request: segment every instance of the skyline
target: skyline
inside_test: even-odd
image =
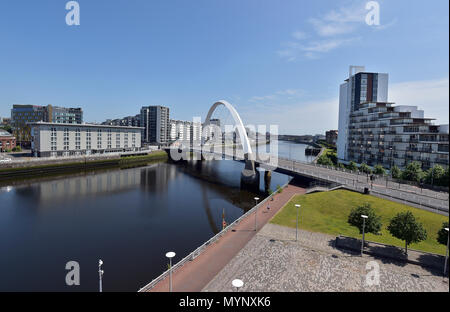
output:
[[[368,72],[384,72],[390,74],[389,100],[399,105],[415,105],[424,110],[427,117],[436,118],[436,123],[448,123],[448,1],[437,1],[432,3],[380,1],[381,26],[369,26],[364,22],[366,1],[324,1],[307,5],[297,1],[285,1],[281,7],[272,2],[261,3],[251,0],[244,2],[230,1],[226,4],[202,0],[195,7],[181,1],[158,3],[116,1],[112,4],[106,1],[89,2],[80,0],[81,26],[65,25],[65,1],[44,1],[24,4],[24,0],[0,6],[0,35],[5,46],[0,53],[3,73],[0,77],[0,116],[8,118],[13,104],[51,105],[83,108],[86,122],[98,122],[137,114],[142,106],[161,105],[170,107],[172,119],[192,120],[194,116],[205,117],[210,105],[219,100],[227,100],[237,108],[245,124],[280,124],[280,134],[314,134],[337,128],[339,85],[344,82],[349,65],[365,65]]]

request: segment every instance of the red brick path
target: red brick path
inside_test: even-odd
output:
[[[235,226],[234,231],[229,231],[216,242],[210,245],[198,256],[193,261],[185,263],[183,266],[173,273],[173,291],[178,292],[198,292],[202,290],[255,235],[254,226],[254,214],[250,214]],[[258,230],[264,226],[295,194],[305,194],[305,189],[290,184],[281,194],[276,194],[273,201],[269,201],[258,209],[257,216]],[[169,278],[167,277],[150,290],[152,292],[165,292],[169,291]],[[270,203],[270,210],[267,212],[267,204]]]

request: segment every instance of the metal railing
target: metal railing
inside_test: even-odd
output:
[[[194,260],[198,256],[211,244],[215,242],[221,238],[225,234],[236,226],[240,222],[248,216],[253,213],[257,212],[257,209],[264,205],[268,201],[276,194],[276,191],[259,203],[230,224],[224,229],[215,235],[199,247],[185,257],[174,265],[169,269],[164,272],[142,288],[140,288],[138,292],[143,292],[148,291],[155,287],[157,283],[158,283],[168,277],[171,270],[174,272],[188,262]],[[281,187],[284,189],[290,183],[288,182]]]

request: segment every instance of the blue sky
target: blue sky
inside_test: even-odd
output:
[[[143,105],[169,105],[172,118],[191,120],[195,116],[205,117],[209,108],[215,101],[225,99],[237,107],[245,124],[279,124],[280,132],[293,134],[318,133],[337,127],[338,95],[339,85],[348,76],[348,65],[365,65],[368,71],[390,73],[390,100],[403,105],[419,105],[428,117],[437,118],[439,123],[448,123],[449,61],[449,9],[447,0],[419,1],[379,1],[381,26],[370,26],[365,23],[365,1],[333,0],[310,1],[302,0],[158,0],[80,0],[81,26],[68,26],[65,22],[65,0],[1,0],[0,8],[0,116],[8,116],[13,103],[83,107],[86,121],[97,121],[137,114]]]

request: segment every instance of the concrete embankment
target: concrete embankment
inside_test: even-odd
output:
[[[63,159],[44,159],[40,161],[26,162],[17,162],[0,166],[0,180],[9,179],[34,177],[44,175],[69,172],[75,172],[85,170],[92,170],[104,168],[133,166],[147,163],[153,161],[163,160],[167,159],[167,154],[163,151],[155,151],[146,155],[121,157],[120,155],[108,156],[92,156]]]

